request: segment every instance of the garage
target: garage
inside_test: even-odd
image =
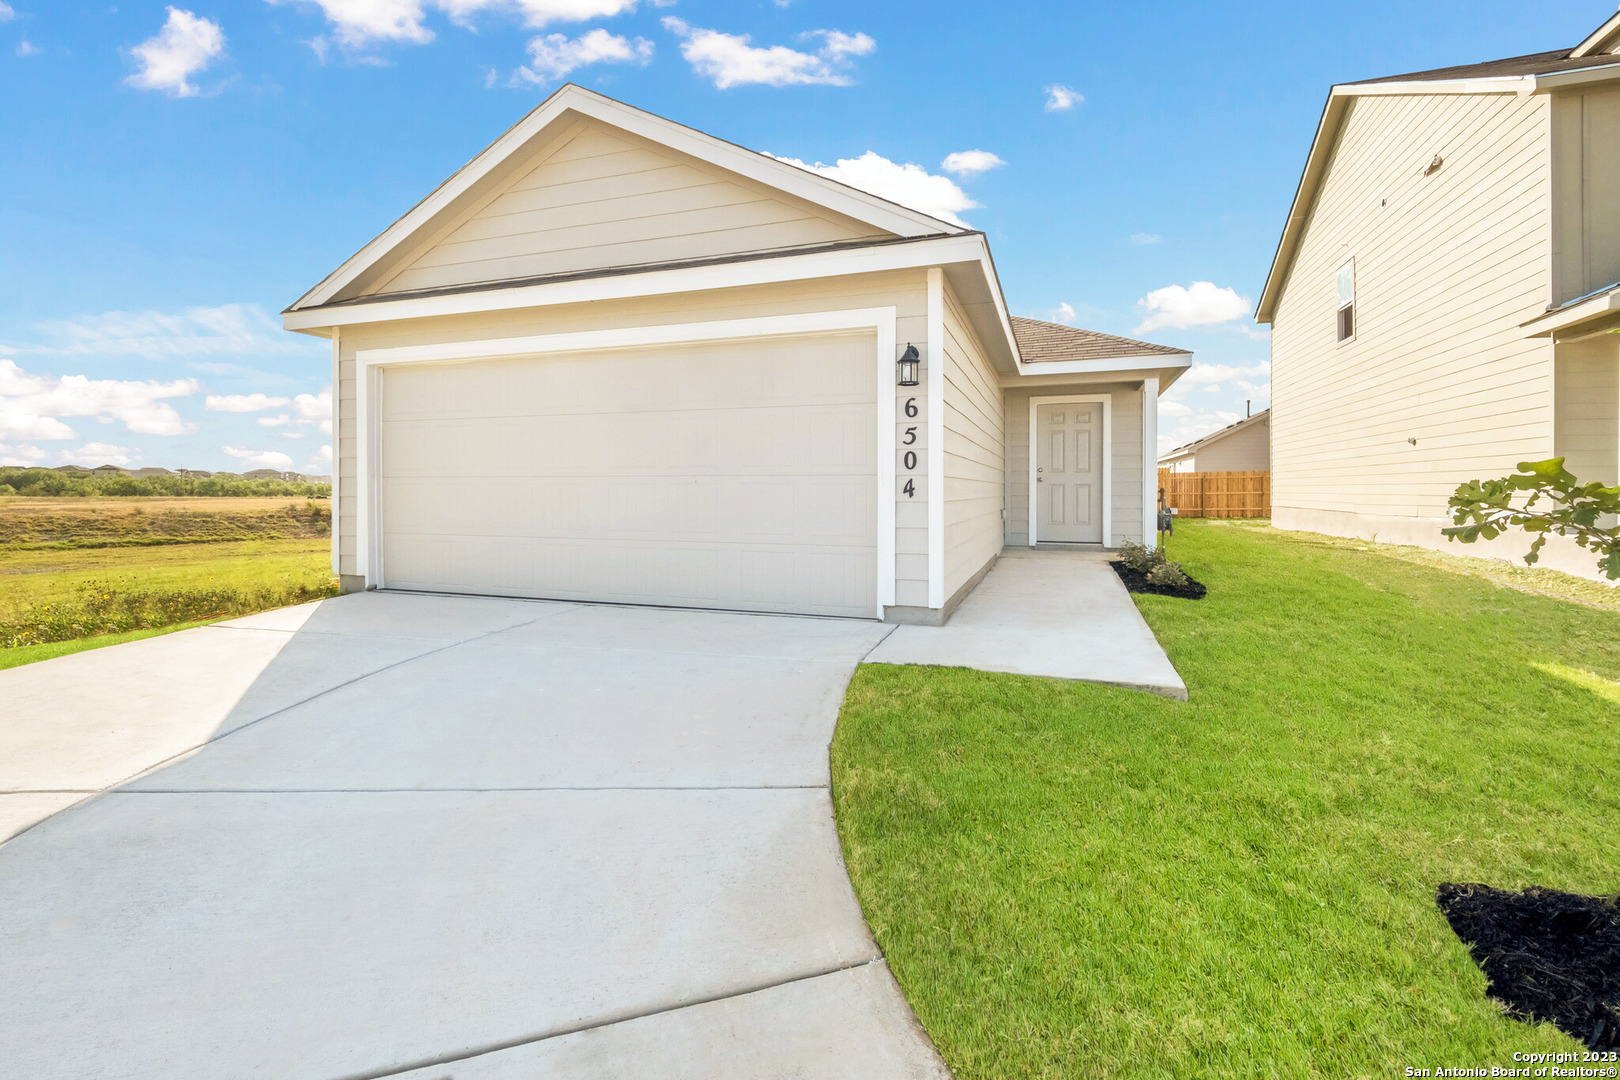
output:
[[[394,589],[865,617],[877,611],[877,339],[871,330],[451,362],[381,365],[374,372],[377,585]]]

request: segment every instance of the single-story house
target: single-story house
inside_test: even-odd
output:
[[[941,622],[1008,545],[1110,545],[1152,538],[1157,396],[1190,365],[1189,352],[1011,316],[983,235],[571,85],[560,89],[283,313],[287,329],[331,339],[335,408],[334,569],[347,589],[382,588]]]
[[[1159,467],[1175,473],[1253,471],[1264,471],[1270,469],[1270,409],[1265,409],[1210,434],[1168,452],[1159,458]]]
[[[171,471],[165,468],[157,467],[145,467],[134,470],[131,474],[134,479],[142,479],[151,477],[168,476],[175,475]]]
[[[129,470],[112,464],[104,464],[89,470],[92,473],[99,476],[130,476]]]
[[[1531,540],[1520,532],[1468,547],[1445,541],[1449,497],[1461,483],[1511,474],[1520,462],[1561,457],[1582,481],[1620,481],[1620,50],[1620,15],[1614,15],[1570,48],[1333,86],[1257,308],[1257,320],[1272,325],[1273,519],[1274,525],[1518,560]],[[1596,558],[1557,536],[1542,554],[1541,565],[1597,577]]]

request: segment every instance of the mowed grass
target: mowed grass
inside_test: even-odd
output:
[[[850,687],[833,747],[834,793],[847,862],[864,911],[903,989],[958,1077],[1388,1077],[1415,1067],[1511,1065],[1512,1052],[1577,1049],[1557,1030],[1508,1020],[1484,995],[1483,978],[1434,906],[1434,887],[1445,880],[1614,894],[1620,878],[1620,612],[1523,591],[1491,580],[1493,575],[1363,544],[1231,525],[1182,523],[1170,552],[1211,589],[1203,602],[1141,596],[1139,605],[1190,687],[1188,704],[1097,686],[951,669],[863,666]]]
[[[292,539],[156,546],[90,548],[69,550],[15,550],[0,544],[0,623],[7,622],[28,606],[71,601],[91,584],[107,582],[129,589],[169,592],[193,589],[261,589],[289,582],[324,582],[330,575],[330,547],[327,539]]]

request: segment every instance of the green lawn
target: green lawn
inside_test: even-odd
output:
[[[132,546],[101,546],[93,535],[89,546],[43,548],[26,542],[0,543],[0,647],[0,667],[4,668],[242,614],[335,594],[336,586],[330,572],[329,541],[323,537],[284,537],[286,513],[266,500],[214,499],[215,515],[185,507],[193,530],[212,537],[243,529],[264,538],[180,543],[166,533],[179,510],[157,508],[135,516],[126,505],[86,506],[64,516],[84,519],[83,533],[110,532],[130,541]],[[0,521],[18,521],[17,499],[0,508]],[[146,528],[132,526],[132,519],[146,521]]]
[[[863,666],[850,688],[833,748],[834,792],[847,862],[865,912],[908,998],[962,1080],[997,1077],[1389,1077],[1411,1066],[1510,1065],[1513,1051],[1576,1049],[1561,1033],[1508,1020],[1483,995],[1483,979],[1433,904],[1440,881],[1476,881],[1513,888],[1534,884],[1607,895],[1620,886],[1620,612],[1522,590],[1556,591],[1558,578],[1424,554],[1230,524],[1181,524],[1171,553],[1211,589],[1204,602],[1144,596],[1139,605],[1191,688],[1188,704],[1097,686],[939,668]],[[1612,606],[1614,594],[1574,588],[1571,593]]]

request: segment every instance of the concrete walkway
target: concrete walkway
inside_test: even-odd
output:
[[[1187,700],[1187,688],[1101,551],[1008,549],[944,627],[901,626],[866,658],[871,663],[937,665],[1096,682],[1152,692],[1179,700]]]
[[[0,672],[0,812],[18,834],[0,848],[0,1074],[43,1080],[68,1077],[487,1080],[545,1077],[943,1078],[948,1076],[881,961],[843,871],[828,790],[827,747],[852,668],[892,629],[871,623],[388,594],[362,594]]]

